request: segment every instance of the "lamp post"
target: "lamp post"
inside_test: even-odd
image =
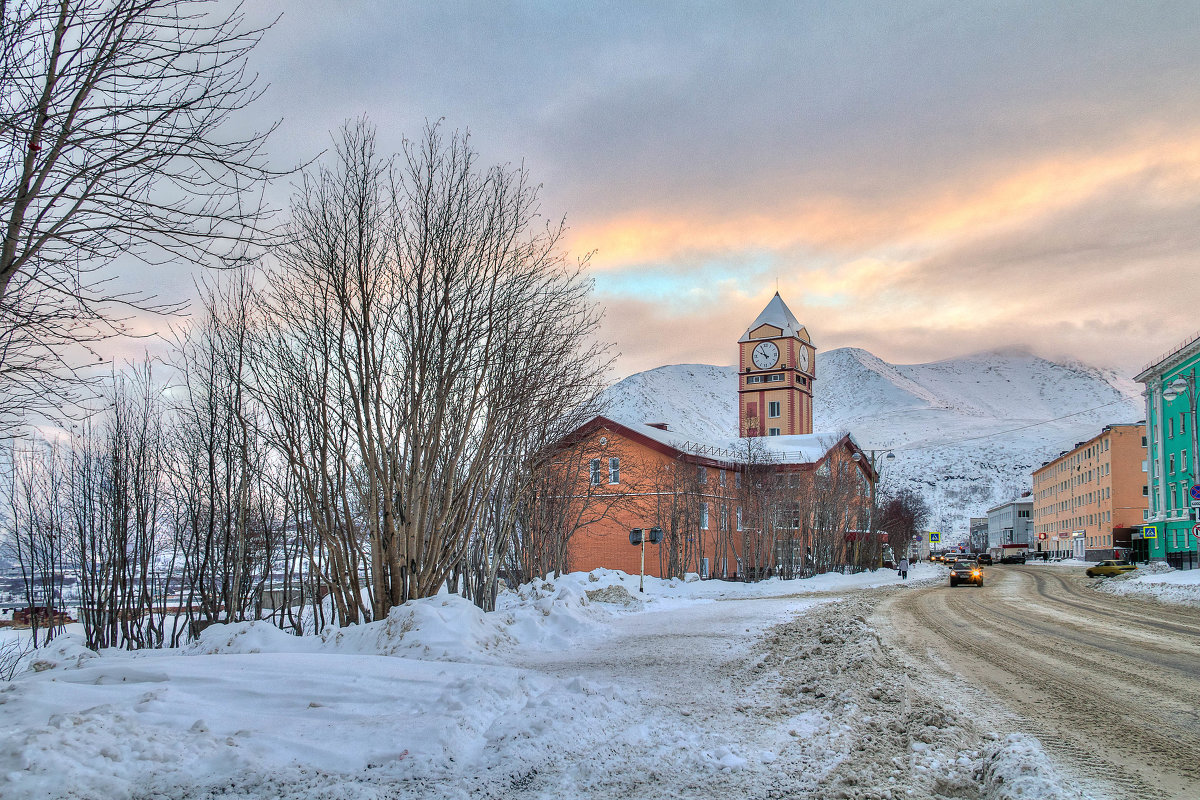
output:
[[[873,478],[870,482],[870,493],[868,513],[868,528],[870,533],[874,533],[873,524],[873,515],[875,503],[876,485],[879,474],[876,470],[876,459],[878,455],[888,461],[893,461],[896,457],[892,450],[884,448],[877,450],[873,449],[856,451],[852,456],[853,460],[861,463],[864,453],[867,454]],[[855,542],[855,555],[857,555],[857,536]]]
[[[1197,380],[1195,366],[1189,373],[1178,376],[1166,387],[1163,393],[1163,399],[1169,402],[1182,395],[1186,396],[1188,400],[1188,410],[1190,418],[1191,438],[1192,447],[1188,467],[1189,489],[1189,499],[1191,488],[1197,485],[1196,474],[1197,447],[1198,437],[1196,428],[1197,420]]]

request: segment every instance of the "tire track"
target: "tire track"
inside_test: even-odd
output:
[[[995,570],[983,591],[966,593],[941,587],[897,596],[880,606],[894,641],[919,661],[940,663],[985,690],[987,697],[1000,701],[1012,723],[1040,738],[1045,748],[1084,783],[1100,789],[1105,797],[1163,798],[1200,796],[1200,770],[1193,755],[1200,750],[1200,695],[1196,667],[1200,635],[1193,626],[1146,622],[1117,597],[1083,595],[1083,604],[1067,598],[1081,596],[1061,577],[1040,575],[1031,570]],[[1063,617],[1062,607],[1079,607],[1089,615],[1082,620]],[[1096,631],[1112,628],[1112,617],[1127,628],[1114,636],[1098,636]],[[996,712],[986,702],[978,710],[983,717]]]

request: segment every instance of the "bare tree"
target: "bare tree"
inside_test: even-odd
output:
[[[314,565],[330,588],[339,622],[379,618],[395,605],[436,592],[453,572],[468,567],[491,582],[499,569],[499,549],[527,479],[511,481],[509,453],[537,453],[555,429],[544,420],[564,418],[593,399],[603,367],[602,348],[594,343],[598,314],[586,299],[591,286],[558,249],[563,226],[538,223],[537,192],[522,169],[480,169],[464,135],[444,139],[433,125],[397,159],[377,154],[373,129],[364,121],[347,125],[335,147],[336,165],[308,174],[293,204],[290,230],[266,276],[255,340],[253,391],[266,410],[271,439],[294,475],[306,525],[320,545]],[[472,591],[484,598],[488,590],[481,584]]]
[[[260,229],[261,211],[250,195],[268,175],[261,154],[266,131],[230,136],[226,122],[259,95],[245,62],[266,29],[246,25],[240,6],[223,9],[180,0],[5,0],[0,3],[0,183],[0,389],[21,397],[21,405],[0,406],[10,417],[72,397],[81,354],[73,350],[123,332],[125,317],[134,310],[161,312],[175,308],[146,293],[116,289],[109,265],[117,258],[138,260],[155,267],[182,261],[205,264],[236,257]]]

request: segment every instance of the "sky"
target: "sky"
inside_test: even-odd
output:
[[[570,254],[590,255],[597,300],[606,310],[604,333],[620,352],[615,377],[671,363],[734,363],[737,339],[777,289],[822,349],[860,346],[893,363],[927,362],[985,350],[1017,348],[1132,372],[1200,330],[1194,282],[1200,281],[1200,2],[1023,2],[435,3],[255,0],[247,11],[255,21],[283,13],[250,60],[267,89],[254,110],[257,120],[281,123],[268,145],[275,165],[308,161],[330,145],[332,132],[346,120],[365,115],[377,126],[381,149],[396,151],[430,119],[469,132],[485,163],[522,163],[542,188],[542,211],[551,219],[566,217]],[[164,276],[166,293],[191,291],[192,275]],[[273,189],[284,206],[290,186]]]

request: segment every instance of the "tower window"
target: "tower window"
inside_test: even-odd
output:
[[[781,403],[778,401],[772,401],[768,403],[768,416],[772,418],[776,418],[781,416]]]
[[[767,377],[767,382],[783,382],[785,376],[782,374],[773,374]]]

